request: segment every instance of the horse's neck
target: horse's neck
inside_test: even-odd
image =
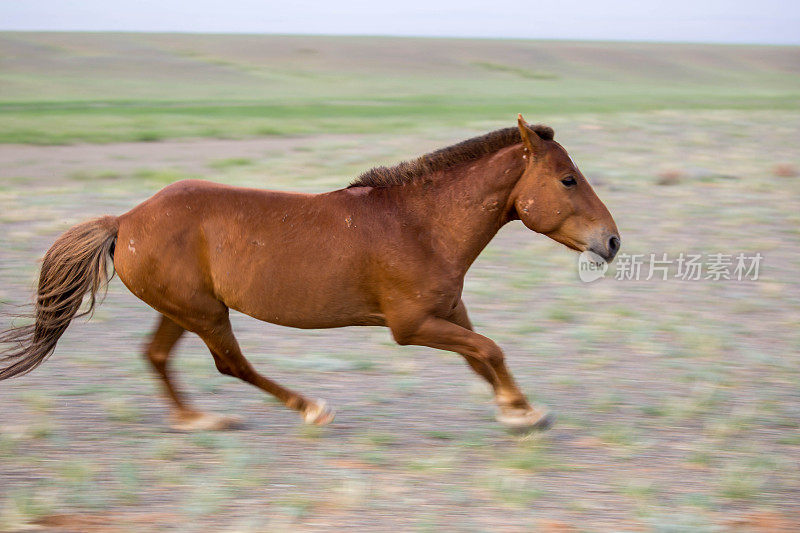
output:
[[[476,161],[450,171],[426,184],[415,187],[413,202],[419,208],[428,211],[423,218],[430,232],[435,250],[456,268],[465,272],[504,224],[509,221],[509,212],[511,208],[510,196],[524,169],[521,145],[515,145],[486,156]]]

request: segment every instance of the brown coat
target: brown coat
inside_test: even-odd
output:
[[[55,244],[44,264],[38,322],[30,331],[12,330],[10,338],[28,340],[30,348],[6,355],[15,363],[0,372],[0,378],[27,372],[48,356],[86,291],[93,295],[102,280],[98,270],[103,248],[113,246],[114,268],[129,290],[163,315],[147,353],[174,403],[177,425],[185,428],[222,426],[226,421],[191,410],[172,384],[165,364],[171,348],[185,329],[197,333],[209,347],[219,370],[257,385],[302,412],[307,421],[326,424],[333,416],[325,406],[284,388],[257,373],[244,358],[230,328],[227,309],[234,309],[263,321],[299,328],[325,328],[359,325],[387,325],[398,343],[424,345],[458,352],[494,387],[502,421],[512,425],[541,426],[549,423],[543,412],[529,405],[506,368],[502,351],[490,340],[472,331],[461,296],[464,276],[474,260],[504,224],[515,220],[576,250],[591,250],[611,261],[619,247],[619,236],[612,218],[548,127],[528,125],[520,118],[518,127],[493,132],[394,167],[372,169],[347,188],[317,195],[239,188],[196,180],[176,182],[120,217],[108,217],[73,228]],[[45,276],[51,266],[71,259],[74,264],[66,274]],[[84,283],[59,294],[61,278]]]

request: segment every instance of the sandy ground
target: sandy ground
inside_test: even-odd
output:
[[[57,146],[14,145],[0,145],[0,179],[20,177],[38,180],[64,178],[91,169],[98,169],[119,174],[132,173],[144,167],[163,168],[177,168],[189,174],[209,174],[209,162],[234,158],[262,158],[266,155],[304,147],[320,139],[310,137],[273,137],[244,140],[201,140],[167,141],[148,143],[120,143],[104,145],[80,144]],[[345,140],[349,136],[339,136]]]
[[[797,179],[771,173],[778,162],[796,169],[797,117],[786,117],[780,127],[738,128],[760,118],[745,114],[703,116],[689,121],[668,114],[624,117],[604,128],[591,118],[565,134],[567,143],[618,220],[626,252],[763,252],[767,257],[761,279],[753,282],[603,281],[588,286],[577,280],[573,254],[516,224],[503,229],[470,272],[464,296],[478,329],[501,344],[523,389],[558,413],[558,424],[544,435],[510,436],[494,420],[488,391],[456,355],[417,347],[397,347],[380,327],[299,332],[236,316],[234,324],[245,353],[266,375],[336,406],[338,420],[327,429],[304,428],[297,417],[251,387],[218,374],[199,340],[186,337],[174,364],[182,383],[200,408],[244,416],[246,428],[233,432],[185,435],[167,429],[165,404],[139,353],[155,315],[115,280],[93,321],[74,323],[51,360],[31,375],[0,385],[0,530],[36,523],[44,528],[88,531],[175,530],[190,531],[336,530],[581,531],[796,531],[799,518],[800,406]],[[413,140],[374,136],[338,136],[44,147],[0,145],[0,301],[6,313],[28,300],[38,258],[61,230],[88,216],[123,211],[175,178],[196,175],[234,183],[313,191],[345,185],[349,176],[375,162],[406,157],[444,132]],[[681,124],[681,134],[666,147],[661,132],[673,130]],[[665,171],[674,185],[655,185]]]

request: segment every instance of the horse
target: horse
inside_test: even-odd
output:
[[[319,195],[235,187],[199,180],[176,181],[121,216],[105,216],[76,225],[59,237],[43,257],[35,302],[34,322],[3,331],[0,380],[28,373],[50,356],[72,319],[92,313],[100,290],[116,274],[131,292],[161,315],[144,354],[162,383],[169,401],[172,427],[183,431],[224,429],[239,424],[239,419],[194,410],[174,383],[168,364],[174,345],[187,330],[198,335],[210,351],[218,371],[258,387],[300,413],[306,424],[327,425],[335,416],[324,401],[312,400],[259,374],[242,353],[229,321],[230,308],[269,323],[296,328],[335,328],[349,326],[386,326],[399,345],[420,345],[458,353],[493,389],[498,421],[513,428],[544,429],[553,421],[545,407],[531,405],[508,370],[503,351],[491,339],[474,331],[461,295],[468,268],[504,224],[515,221],[576,251],[591,251],[610,262],[620,248],[619,232],[611,215],[548,126],[527,124],[520,113],[516,126],[494,131],[390,167],[373,167],[344,188]]]

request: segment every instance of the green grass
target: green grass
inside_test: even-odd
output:
[[[477,61],[472,64],[490,71],[510,73],[523,78],[538,79],[556,79],[559,77],[555,74],[544,72],[539,72],[513,66],[485,61]]]
[[[522,100],[499,98],[489,92],[482,98],[432,98],[427,103],[411,97],[394,101],[367,103],[356,102],[295,104],[231,103],[227,105],[200,102],[188,105],[143,102],[139,105],[110,103],[99,108],[92,104],[78,103],[52,107],[38,103],[0,104],[0,143],[65,144],[78,142],[99,143],[134,141],[155,141],[173,138],[207,137],[231,139],[275,135],[305,135],[323,133],[378,133],[388,130],[410,132],[421,131],[432,123],[452,127],[476,127],[482,123],[491,123],[493,128],[511,124],[518,111],[532,117],[584,113],[611,113],[619,111],[648,111],[668,109],[800,109],[797,95],[764,96],[735,94],[711,96],[688,92],[661,94],[654,88],[642,87],[642,93],[600,95],[596,97],[542,96]]]
[[[328,133],[412,132],[435,127],[476,127],[508,125],[519,111],[533,118],[567,114],[706,109],[799,109],[800,101],[799,75],[784,65],[797,54],[793,47],[753,47],[516,41],[482,41],[332,37],[216,36],[53,33],[0,33],[0,43],[11,53],[26,57],[26,62],[7,61],[0,73],[0,143],[60,144],[82,142],[156,141],[173,138],[200,137],[229,138]]]
[[[254,163],[252,159],[241,157],[235,158],[229,158],[217,160],[213,161],[209,163],[209,167],[217,169],[223,169],[239,167],[244,167],[252,165]]]

